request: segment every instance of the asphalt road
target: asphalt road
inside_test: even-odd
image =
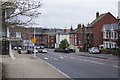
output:
[[[69,54],[54,52],[51,50],[49,50],[48,53],[44,54],[38,53],[37,56],[43,59],[50,64],[61,71],[69,76],[69,77],[74,78],[118,78],[118,70],[120,67],[118,66],[118,62],[117,60],[113,60],[103,59],[90,57],[80,56],[73,54]]]

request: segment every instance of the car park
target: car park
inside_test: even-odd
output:
[[[91,47],[93,48],[89,48],[88,52],[91,54],[96,54],[100,53],[100,49],[99,51],[98,47]]]

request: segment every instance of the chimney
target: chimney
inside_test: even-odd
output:
[[[78,24],[78,29],[81,28],[81,24]]]
[[[70,30],[71,31],[73,31],[72,24]]]
[[[99,16],[99,12],[97,12],[96,15],[96,20]]]

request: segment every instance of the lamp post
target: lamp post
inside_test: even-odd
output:
[[[119,42],[120,38],[120,20],[119,18],[118,25],[118,48],[120,48],[120,42],[119,44],[120,40]]]
[[[35,33],[35,27],[34,29],[34,60],[36,58],[36,54],[35,45],[36,40],[35,35],[36,31]]]

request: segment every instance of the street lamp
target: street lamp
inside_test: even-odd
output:
[[[34,60],[36,58],[36,54],[35,45],[36,40],[35,35],[36,31],[35,33],[35,27],[34,30],[34,44],[33,42],[34,46]]]

